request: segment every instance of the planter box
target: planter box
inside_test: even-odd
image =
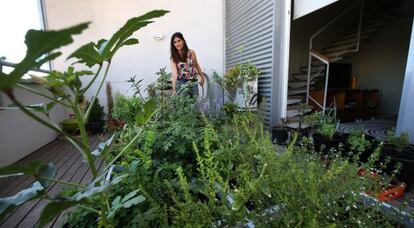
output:
[[[414,150],[413,146],[406,147],[400,151],[393,145],[389,144],[384,144],[383,150],[381,156],[381,160],[384,161],[387,157],[391,157],[391,162],[387,167],[385,171],[389,173],[396,169],[398,163],[402,163],[402,167],[396,177],[399,180],[406,183],[406,191],[410,191],[414,182]]]
[[[348,135],[346,134],[341,135],[337,134],[334,135],[332,139],[327,138],[319,134],[313,134],[312,136],[314,144],[314,148],[316,152],[321,152],[323,156],[324,155],[327,155],[331,149],[331,148],[335,148],[335,149],[339,147],[339,144],[345,144],[348,137]]]

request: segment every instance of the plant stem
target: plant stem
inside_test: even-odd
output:
[[[88,118],[95,101],[96,100],[99,93],[101,89],[109,71],[109,70],[111,63],[109,60],[104,74],[104,75],[98,88],[95,93],[91,102],[83,118],[84,122],[87,122]],[[86,91],[85,89],[84,93]]]
[[[17,88],[18,87],[25,90],[37,95],[41,96],[50,100],[54,102],[56,102],[66,107],[71,107],[67,104],[66,104],[60,100],[59,100],[55,98],[44,94],[39,91],[29,87],[21,84],[17,84]]]
[[[105,168],[104,171],[108,169],[118,158],[122,156],[122,155],[137,139],[141,134],[143,130],[142,128],[138,129],[140,130],[136,135],[123,149]]]
[[[86,132],[84,120],[80,109],[79,106],[78,97],[76,97],[75,104],[74,108],[73,109],[75,113],[75,117],[78,123],[82,140],[83,147],[85,148],[83,152],[85,154],[88,165],[91,170],[94,179],[96,178],[98,174],[91,154],[90,149],[87,132]]]
[[[104,64],[100,64],[98,69],[94,77],[93,78],[84,89],[82,89],[81,95],[82,95],[87,91],[97,78],[98,77],[103,65]]]
[[[90,207],[85,206],[81,205],[77,205],[78,207],[88,210],[92,211],[98,214],[99,216],[101,214],[100,211],[97,210]]]
[[[87,186],[85,185],[80,184],[69,182],[68,182],[57,179],[41,176],[38,178],[50,181],[59,183],[72,186],[76,187],[80,187],[83,188]]]

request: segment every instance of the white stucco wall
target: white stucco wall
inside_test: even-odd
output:
[[[319,9],[335,2],[339,0],[295,0],[294,3],[294,14],[293,12],[294,19],[296,19],[313,12]]]
[[[200,64],[207,74],[211,75],[212,69],[222,73],[223,69],[223,45],[224,41],[223,30],[223,0],[196,1],[190,0],[160,0],[156,1],[134,0],[90,0],[86,1],[82,0],[61,1],[53,0],[45,0],[48,29],[57,29],[88,21],[92,22],[89,29],[77,37],[73,44],[64,48],[64,55],[68,55],[77,48],[86,43],[104,38],[109,39],[111,35],[121,27],[129,18],[141,15],[153,9],[165,9],[171,12],[160,18],[155,19],[155,23],[151,24],[135,33],[134,37],[139,38],[140,44],[121,49],[114,59],[107,80],[111,82],[114,94],[118,91],[128,94],[132,93],[126,80],[135,75],[140,79],[145,79],[142,88],[156,79],[155,73],[162,67],[166,67],[170,73],[169,53],[170,37],[176,31],[182,32],[190,48],[195,50]],[[55,69],[64,70],[71,63],[64,58],[60,58],[54,62]],[[105,87],[98,96],[102,104],[106,105]],[[161,33],[165,36],[164,40],[158,41],[153,38],[156,33]],[[93,95],[90,91],[88,98]]]
[[[0,167],[6,166],[15,162],[48,143],[57,137],[56,133],[46,127],[35,121],[19,110],[2,110],[0,113]],[[28,105],[43,103],[47,103],[47,100],[43,98],[20,89],[15,89],[14,94],[23,104]],[[64,118],[64,109],[58,105],[51,111],[51,120],[57,123],[61,122]],[[7,105],[11,103],[3,93],[0,98],[2,101],[3,105]],[[28,86],[38,90],[42,90],[39,86],[29,85]],[[44,117],[44,115],[39,114],[39,116]]]
[[[397,133],[408,132],[410,137],[410,143],[414,145],[414,120],[413,116],[414,112],[414,104],[413,100],[414,96],[414,24],[413,22],[411,33],[410,45],[405,72],[405,75],[401,100],[397,125]]]
[[[352,56],[352,75],[358,79],[358,88],[379,89],[380,95],[379,105],[377,109],[379,115],[390,116],[397,117],[401,98],[406,64],[411,32],[411,21],[395,22],[393,24],[383,28],[370,39],[361,43],[361,47],[360,51]]]

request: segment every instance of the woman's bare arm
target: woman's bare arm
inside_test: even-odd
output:
[[[175,62],[174,62],[173,59],[170,60],[172,72],[172,76],[171,81],[172,79],[172,85],[173,95],[177,94],[176,93],[176,83],[178,75],[177,67]]]
[[[195,53],[194,50],[191,50],[192,55],[195,65],[196,68],[200,76],[200,83],[202,87],[204,84],[205,79],[204,74],[202,71],[201,67],[199,63]]]

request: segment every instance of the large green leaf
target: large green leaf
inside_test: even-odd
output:
[[[44,194],[44,188],[40,182],[34,182],[32,186],[29,188],[23,190],[11,197],[3,198],[0,199],[0,220],[1,220],[16,207],[26,202],[27,201],[32,199],[37,198]]]
[[[71,54],[68,58],[75,58],[80,59],[75,63],[83,63],[89,67],[91,67],[97,64],[100,65],[102,64],[104,60],[101,56],[97,49],[95,44],[92,42],[89,43],[81,47]]]
[[[146,124],[152,116],[156,110],[157,108],[157,101],[156,103],[155,99],[150,99],[145,102],[145,103],[142,110],[139,111],[136,116],[136,125],[141,126]]]
[[[145,201],[145,197],[141,195],[136,196],[139,190],[136,190],[131,192],[122,198],[119,196],[116,197],[113,202],[107,217],[108,217],[109,220],[113,218],[118,210],[122,208],[129,208],[134,205],[136,205]]]
[[[65,201],[61,200],[59,201],[53,201],[48,204],[43,210],[40,216],[39,223],[39,227],[42,227],[62,212],[67,209],[78,204],[80,204],[80,202],[76,201]]]
[[[50,185],[51,183],[51,181],[46,180],[43,178],[41,177],[54,178],[56,175],[56,167],[51,163],[47,163],[49,164],[42,164],[41,167],[40,165],[36,171],[36,176],[35,176],[42,185],[42,186],[46,187]]]
[[[107,154],[112,143],[118,138],[119,134],[120,133],[115,133],[115,134],[111,136],[108,140],[104,142],[99,144],[97,148],[93,151],[92,150],[92,155],[96,156],[97,157],[105,157]]]
[[[103,50],[102,55],[103,58],[110,60],[116,52],[132,34],[141,28],[153,22],[148,20],[155,18],[160,17],[169,12],[165,10],[153,10],[141,16],[129,19],[110,39]],[[128,44],[129,42],[125,43]]]
[[[26,34],[25,41],[27,48],[26,56],[24,58],[21,62],[17,64],[13,71],[7,76],[2,73],[0,80],[0,90],[7,91],[11,90],[15,85],[22,77],[26,73],[31,69],[40,67],[44,63],[57,57],[61,52],[52,52],[65,45],[69,44],[73,42],[72,36],[76,34],[80,34],[83,30],[87,28],[89,23],[83,23],[78,25],[68,28],[60,30],[44,31],[36,30],[29,30]]]
[[[22,174],[35,177],[41,183],[43,187],[47,187],[49,185],[49,181],[44,180],[42,177],[53,178],[56,174],[56,167],[51,163],[46,164],[41,161],[33,161],[35,162],[31,162],[28,166],[13,165],[0,169],[0,176],[6,176],[11,175]]]
[[[98,182],[101,182],[103,177],[98,178],[96,179],[83,190],[68,198],[68,200],[73,201],[81,201],[90,197],[98,193],[104,192],[108,190],[111,186],[118,184],[122,179],[128,176],[128,174],[127,174],[115,177],[112,181],[105,183],[101,183],[101,185],[98,185]]]

